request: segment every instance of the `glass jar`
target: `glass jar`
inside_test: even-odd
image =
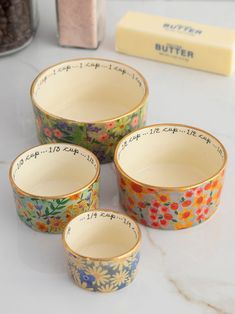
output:
[[[38,18],[37,5],[36,0],[1,0],[0,3],[0,56],[12,53],[24,48],[31,42],[35,34],[38,23]]]
[[[105,0],[56,0],[57,16],[58,31],[59,43],[62,46],[83,48],[92,49],[96,49],[102,40],[104,35],[105,21]]]

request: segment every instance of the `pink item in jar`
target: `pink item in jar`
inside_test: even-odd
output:
[[[76,47],[84,48],[93,49],[97,48],[104,35],[104,23],[105,19],[104,12],[104,4],[105,0],[56,0],[57,10],[57,17],[58,27],[59,43],[61,46]]]

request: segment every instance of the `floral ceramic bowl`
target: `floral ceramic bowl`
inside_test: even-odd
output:
[[[132,282],[135,277],[140,255],[139,251],[140,249],[141,234],[138,226],[130,217],[114,211],[101,209],[90,212],[83,213],[72,220],[66,227],[63,234],[63,240],[67,257],[69,271],[71,274],[76,284],[85,289],[92,291],[109,292],[118,290],[125,287]]]
[[[34,81],[31,88],[31,95],[36,121],[38,136],[41,143],[60,142],[67,142],[80,145],[92,151],[102,163],[112,161],[115,148],[119,140],[128,133],[144,125],[145,124],[148,94],[148,87],[146,81],[140,73],[127,65],[112,61],[100,59],[78,59],[76,60],[66,61],[53,66],[41,72]]]
[[[226,149],[214,136],[202,130],[189,126],[173,124],[159,124],[143,128],[128,135],[121,140],[116,149],[115,160],[119,182],[120,198],[121,203],[129,215],[141,223],[154,228],[171,229],[178,229],[190,227],[201,223],[209,218],[217,209],[223,184],[223,180],[227,157]]]
[[[25,222],[28,226],[37,231],[53,233],[61,233],[68,222],[74,217],[83,212],[95,209],[98,205],[99,180],[100,168],[99,162],[95,155],[86,149],[75,145],[69,144],[61,143],[59,144],[48,144],[37,146],[26,151],[17,157],[12,163],[9,174],[10,180],[13,190],[16,204],[17,212],[21,220]]]

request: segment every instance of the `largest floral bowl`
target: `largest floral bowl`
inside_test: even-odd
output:
[[[216,211],[219,203],[227,157],[226,149],[215,137],[205,131],[189,126],[174,124],[159,124],[146,127],[131,133],[121,140],[116,149],[115,160],[119,182],[120,198],[121,203],[129,215],[141,223],[154,228],[171,229],[178,229],[190,227],[206,220]]]
[[[17,157],[12,163],[9,173],[10,180],[13,190],[16,204],[17,212],[21,220],[34,230],[43,232],[56,233],[61,233],[68,222],[74,217],[81,213],[95,209],[98,205],[99,180],[100,170],[99,162],[94,154],[86,149],[75,145],[63,143],[51,144],[39,145],[24,152]]]
[[[148,93],[148,87],[144,78],[139,72],[127,65],[113,61],[100,59],[77,59],[63,62],[50,67],[40,73],[34,81],[31,87],[31,97],[35,114],[38,136],[41,143],[58,142],[66,142],[78,144],[94,152],[101,162],[108,162],[113,160],[114,150],[119,140],[128,133],[144,125],[145,123]]]

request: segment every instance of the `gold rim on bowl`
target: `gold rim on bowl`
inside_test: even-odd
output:
[[[62,239],[65,249],[72,254],[78,257],[94,261],[110,261],[123,259],[127,256],[130,255],[136,251],[137,251],[140,246],[141,240],[142,237],[140,228],[136,222],[131,217],[127,215],[114,210],[108,209],[97,209],[95,210],[94,210],[82,213],[72,219],[66,226],[64,230],[62,235]],[[137,233],[137,241],[135,245],[130,249],[126,252],[117,256],[102,258],[98,258],[86,256],[80,254],[72,250],[65,240],[65,236],[68,228],[69,228],[70,223],[78,217],[82,215],[84,215],[88,213],[93,213],[96,212],[107,212],[117,214],[124,217],[129,220],[135,225]]]
[[[34,146],[29,149],[27,149],[18,155],[12,162],[9,171],[9,180],[12,186],[17,192],[19,191],[23,195],[28,197],[40,199],[44,200],[53,199],[60,199],[67,198],[71,196],[75,195],[85,190],[86,189],[98,180],[100,175],[100,164],[98,159],[92,152],[85,148],[74,144],[66,143],[60,142],[62,143],[51,143],[38,145]],[[55,146],[66,145],[78,148],[81,148],[91,154],[94,159],[95,159],[97,166],[96,172],[94,178],[88,183],[83,187],[75,191],[65,194],[61,195],[47,196],[38,195],[29,193],[29,192],[23,190],[16,184],[12,174],[12,170],[15,163],[18,158],[27,152],[38,147],[48,146],[52,146],[51,145]]]
[[[147,82],[146,80],[141,73],[134,68],[126,64],[116,61],[110,59],[94,58],[79,58],[77,59],[73,59],[67,60],[60,62],[48,67],[40,72],[33,81],[30,90],[30,96],[32,101],[33,107],[34,105],[37,109],[45,114],[50,116],[56,119],[65,121],[69,123],[74,123],[74,124],[78,123],[85,124],[103,123],[107,123],[111,121],[115,121],[125,117],[135,112],[143,106],[144,106],[147,100],[149,95],[149,91]],[[145,91],[143,96],[140,102],[131,110],[121,115],[107,119],[95,121],[81,121],[64,118],[63,117],[58,115],[58,116],[51,113],[42,108],[34,98],[34,94],[35,86],[40,77],[44,74],[49,70],[60,65],[62,65],[71,62],[75,62],[84,61],[86,60],[90,61],[92,60],[104,62],[109,62],[124,66],[130,69],[138,74],[142,80],[144,85]]]
[[[227,162],[227,152],[223,144],[214,136],[208,132],[196,127],[191,126],[183,124],[171,123],[161,123],[159,124],[155,124],[143,127],[137,130],[131,132],[125,136],[121,139],[116,147],[114,157],[114,161],[116,168],[124,177],[133,182],[143,187],[154,189],[170,191],[179,191],[191,189],[199,186],[214,179],[216,177],[225,169]],[[191,129],[199,131],[209,136],[219,143],[223,151],[224,155],[224,160],[222,165],[218,171],[213,175],[206,179],[191,185],[186,186],[172,187],[166,187],[150,185],[140,181],[136,180],[128,175],[122,168],[119,163],[117,156],[120,145],[129,137],[133,134],[138,132],[144,129],[150,128],[161,127],[161,126],[165,127],[169,126],[176,127],[182,127]]]

